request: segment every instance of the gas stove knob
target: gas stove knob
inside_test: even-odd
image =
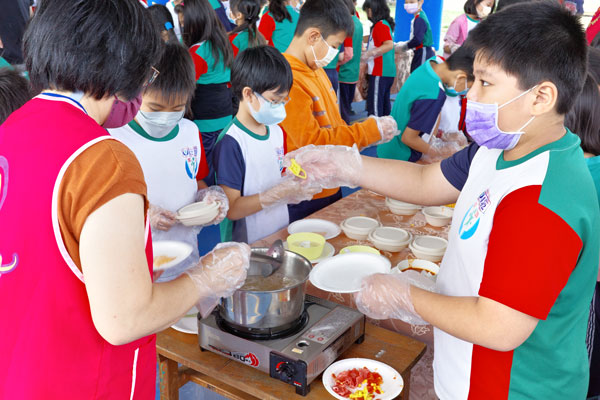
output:
[[[279,370],[280,374],[284,377],[285,377],[287,381],[291,381],[293,378],[296,372],[294,366],[288,363],[284,363],[280,365]]]

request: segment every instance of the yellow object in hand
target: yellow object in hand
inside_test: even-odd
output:
[[[298,163],[297,163],[295,159],[291,159],[291,163],[289,168],[293,175],[294,175],[299,178],[303,179],[307,179],[307,175],[306,173]]]

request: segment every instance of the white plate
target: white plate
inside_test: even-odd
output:
[[[327,242],[325,242],[325,243],[322,254],[317,258],[312,260],[309,259],[310,262],[314,264],[322,261],[333,256],[335,254],[335,250],[334,246]],[[287,241],[285,241],[284,243],[284,247],[287,251],[289,248]]]
[[[333,222],[321,219],[302,219],[294,222],[288,226],[288,233],[291,234],[303,232],[311,232],[321,234],[325,237],[326,240],[332,239],[340,234],[341,230],[339,226]]]
[[[194,334],[198,334],[198,326],[197,315],[198,311],[196,307],[194,307],[185,314],[191,316],[186,316],[181,319],[172,326],[172,328],[178,331],[185,333]]]
[[[374,395],[374,399],[381,400],[388,400],[393,399],[400,395],[404,386],[403,380],[401,376],[395,369],[384,363],[375,360],[360,358],[351,358],[338,361],[329,366],[325,371],[322,378],[323,384],[329,393],[336,398],[342,400],[348,400],[348,398],[341,396],[334,392],[332,388],[335,384],[332,374],[338,374],[344,371],[349,370],[354,368],[359,369],[366,367],[372,372],[376,372],[380,374],[383,379],[383,383],[381,384],[382,394]]]
[[[186,243],[177,241],[156,241],[152,243],[153,249],[153,259],[159,256],[175,257],[174,259],[157,267],[153,267],[154,271],[166,270],[175,266],[187,258],[191,254],[193,249],[192,246]]]
[[[189,218],[203,215],[208,213],[212,213],[212,211],[219,208],[220,202],[208,203],[202,201],[200,202],[192,203],[181,208],[177,212],[177,216],[180,218]]]
[[[325,260],[314,266],[309,276],[311,283],[316,287],[322,290],[337,293],[352,293],[360,290],[362,280],[367,276],[377,273],[389,273],[391,268],[391,264],[389,260],[383,256],[367,253],[349,253],[335,256]]]

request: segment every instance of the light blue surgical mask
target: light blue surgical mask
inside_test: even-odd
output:
[[[273,103],[264,98],[263,96],[258,93],[254,92],[255,96],[259,99],[260,107],[258,111],[255,111],[251,105],[247,103],[249,111],[254,119],[259,123],[266,125],[275,125],[281,123],[286,117],[285,103],[287,103],[288,99],[280,103]]]
[[[183,117],[185,110],[173,112],[145,112],[140,110],[135,119],[148,135],[158,139],[165,137],[175,128]]]
[[[466,78],[465,79],[465,89],[459,92],[456,89],[457,82],[458,80],[458,76],[455,81],[453,86],[448,86],[444,84],[443,83],[445,93],[449,96],[452,97],[456,97],[460,95],[466,95],[468,91],[468,88]]]

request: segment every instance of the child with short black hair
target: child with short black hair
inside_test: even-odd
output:
[[[389,115],[391,111],[390,91],[396,74],[396,68],[394,56],[394,44],[392,35],[395,25],[393,18],[390,15],[390,10],[387,4],[386,0],[366,0],[363,4],[363,9],[367,14],[369,20],[373,23],[366,51],[361,58],[368,63],[368,67],[367,74],[368,78],[367,109],[368,115],[382,116]]]
[[[5,121],[11,113],[19,108],[32,98],[32,94],[30,88],[29,83],[20,73],[13,69],[8,67],[0,67],[0,125]]]
[[[198,128],[193,122],[183,117],[194,90],[194,66],[191,58],[184,47],[177,42],[166,43],[161,59],[155,66],[159,73],[153,83],[144,90],[140,109],[133,121],[123,127],[110,130],[110,134],[124,143],[132,150],[140,162],[148,189],[149,215],[152,230],[153,240],[173,240],[187,242],[193,249],[192,254],[178,266],[166,271],[160,279],[167,280],[174,278],[186,269],[198,262],[199,257],[197,236],[201,227],[181,225],[176,217],[177,210],[198,200],[214,201],[221,200],[221,212],[210,224],[220,223],[227,210],[226,198],[220,189],[215,186],[208,188],[203,180],[208,174],[208,167]]]
[[[330,144],[357,145],[361,148],[381,142],[388,141],[397,134],[396,122],[390,117],[374,117],[349,125],[341,118],[336,94],[323,68],[339,55],[337,49],[347,37],[353,34],[354,23],[346,5],[341,0],[307,0],[302,7],[296,31],[292,42],[284,55],[290,64],[294,77],[294,84],[290,91],[290,102],[286,105],[287,116],[281,125],[287,133],[287,145],[289,151],[311,144],[319,145]],[[341,198],[340,188],[322,190],[313,200],[290,206],[290,222],[303,218]]]
[[[360,156],[355,150],[342,146],[301,150],[286,156],[295,159],[317,183],[356,185],[399,200],[425,205],[456,203],[447,248],[435,283],[417,273],[375,274],[365,278],[355,298],[358,308],[373,319],[399,318],[414,324],[429,323],[434,326],[434,384],[438,399],[489,399],[493,398],[586,399],[589,380],[588,356],[585,344],[590,305],[598,273],[600,246],[600,211],[594,183],[585,162],[578,137],[563,126],[566,115],[581,90],[585,79],[587,50],[585,35],[579,20],[553,2],[527,2],[490,15],[469,34],[469,41],[476,51],[473,69],[475,80],[468,93],[466,124],[474,143],[440,163],[424,165]]]
[[[270,46],[259,46],[246,49],[237,56],[232,68],[232,85],[234,93],[240,102],[239,109],[233,121],[221,134],[214,152],[217,182],[224,190],[229,200],[228,220],[221,224],[221,237],[223,241],[233,240],[252,243],[265,237],[288,225],[289,221],[287,203],[294,204],[310,198],[321,189],[317,187],[307,187],[301,179],[294,177],[282,178],[283,162],[285,151],[285,132],[277,125],[286,117],[285,106],[292,83],[293,77],[288,63],[278,50]]]
[[[422,9],[424,0],[405,0],[404,7],[407,13],[414,15],[411,25],[410,37],[409,41],[396,43],[395,46],[396,50],[403,51],[410,49],[414,50],[413,59],[411,65],[411,72],[435,55],[435,51],[433,48],[433,35],[427,15]]]
[[[340,113],[342,118],[347,124],[351,124],[350,117],[352,110],[351,106],[353,101],[359,76],[362,51],[363,35],[363,26],[357,14],[355,6],[355,0],[345,0],[354,24],[354,33],[346,38],[344,42],[344,48],[352,48],[352,57],[349,61],[344,60],[344,64],[339,67],[339,96]]]
[[[158,4],[154,4],[147,9],[155,25],[157,30],[159,31],[164,42],[173,41],[178,41],[174,28],[174,21],[168,9],[164,5]]]
[[[377,151],[378,157],[415,162],[419,160],[424,153],[432,157],[438,156],[439,149],[431,146],[429,138],[437,133],[437,125],[442,108],[448,96],[465,95],[473,80],[473,49],[466,44],[460,48],[445,61],[439,56],[434,57],[418,68],[411,74],[402,87],[396,99],[391,115],[395,118],[399,129],[402,133],[387,143],[378,146]]]
[[[253,47],[265,43],[265,40],[258,30],[256,25],[259,19],[260,7],[258,0],[230,0],[229,18],[235,21],[237,26],[229,34],[229,40],[233,50],[234,58],[240,52],[249,47]]]

